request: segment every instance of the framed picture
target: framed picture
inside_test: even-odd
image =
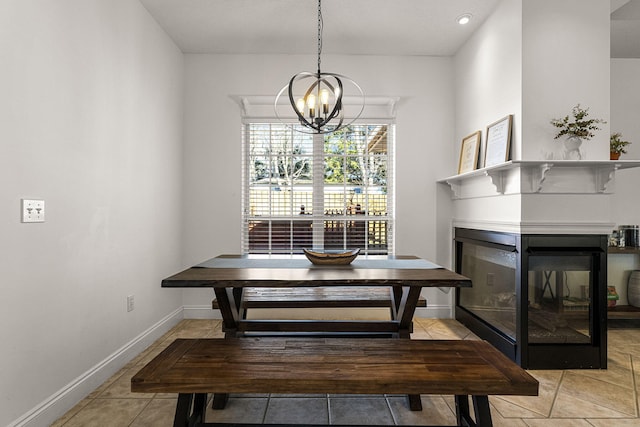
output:
[[[477,164],[480,145],[481,137],[481,131],[477,131],[463,138],[460,153],[458,172],[460,174],[474,170],[477,168]]]
[[[513,115],[509,115],[505,117],[489,125],[488,125],[486,133],[486,143],[484,167],[488,167],[506,162],[509,158],[509,154],[511,138],[512,123]]]

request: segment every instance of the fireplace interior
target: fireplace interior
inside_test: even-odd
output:
[[[456,318],[482,338],[487,340],[524,368],[547,369],[606,368],[606,253],[607,235],[528,235],[455,228],[456,271],[472,279],[473,287],[458,289],[456,296]]]

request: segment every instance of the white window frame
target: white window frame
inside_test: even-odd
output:
[[[366,215],[354,215],[341,212],[339,214],[325,215],[324,198],[324,167],[313,167],[313,190],[312,215],[307,218],[296,217],[292,214],[279,218],[286,221],[311,220],[313,224],[313,249],[324,249],[324,239],[323,235],[327,221],[340,221],[347,230],[347,221],[362,222],[369,225],[365,230],[361,250],[365,253],[369,252],[367,235],[370,228],[386,221],[386,254],[395,255],[395,121],[393,117],[397,99],[387,98],[377,98],[372,101],[368,99],[371,112],[371,104],[377,116],[385,116],[380,119],[366,114],[353,125],[386,125],[388,130],[387,141],[387,154],[386,213],[374,214],[369,215],[369,210],[365,208]],[[277,217],[269,216],[254,217],[249,206],[250,164],[249,143],[251,124],[272,123],[279,126],[282,122],[266,113],[265,97],[243,97],[238,99],[243,111],[242,140],[242,222],[241,245],[242,253],[250,253],[249,242],[249,225],[252,221],[263,220],[277,220]],[[313,134],[313,165],[324,165],[324,134]],[[283,253],[281,248],[273,249],[270,244],[269,249],[261,249],[258,253]],[[381,253],[379,248],[375,248],[370,253]],[[294,253],[302,250],[299,248],[294,248]],[[343,242],[348,245],[346,234]],[[346,247],[343,249],[353,249],[353,247]],[[290,242],[293,246],[293,235]],[[271,236],[271,227],[268,234]]]

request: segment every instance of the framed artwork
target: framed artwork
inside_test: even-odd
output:
[[[474,170],[477,168],[477,164],[480,145],[481,137],[481,131],[477,131],[467,136],[462,140],[458,170],[458,174],[460,174]]]
[[[489,125],[488,125],[486,133],[486,143],[484,167],[488,167],[506,162],[509,158],[509,154],[511,138],[512,123],[513,115],[509,115],[505,117]]]

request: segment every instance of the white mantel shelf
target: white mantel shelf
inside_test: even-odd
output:
[[[607,192],[607,186],[614,177],[617,170],[640,167],[640,161],[634,160],[603,161],[573,160],[551,160],[547,161],[509,161],[502,164],[480,169],[438,180],[437,183],[448,184],[452,190],[454,199],[494,195],[543,193],[562,194],[595,194]],[[488,177],[494,190],[488,192],[483,182],[489,182]],[[469,191],[464,191],[465,187],[469,187]]]

